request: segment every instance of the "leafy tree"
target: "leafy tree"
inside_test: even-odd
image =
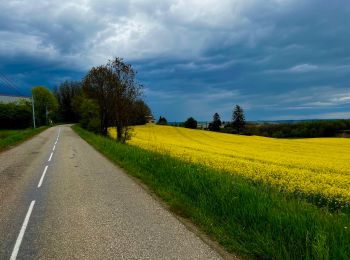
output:
[[[215,113],[213,116],[213,120],[209,125],[209,130],[214,131],[220,131],[220,128],[222,124],[221,121],[220,117],[218,113]]]
[[[83,98],[79,101],[81,101],[80,106],[80,122],[81,126],[90,131],[96,132],[96,133],[100,131],[100,128],[99,107],[96,101],[92,99],[84,98]]]
[[[74,101],[76,97],[82,95],[82,89],[81,82],[73,81],[66,81],[59,85],[60,86],[54,90],[54,94],[58,102],[58,114],[60,121],[67,122],[77,122],[79,119],[79,114],[77,110],[75,109],[74,105]]]
[[[245,121],[245,117],[243,109],[238,105],[236,105],[233,111],[232,118],[232,126],[234,130],[238,133],[241,133],[244,128],[246,123]]]
[[[36,125],[38,126],[42,125],[49,124],[56,111],[58,107],[58,103],[55,97],[51,91],[47,88],[43,86],[37,86],[32,89],[33,99],[34,97],[35,113]]]
[[[143,100],[137,100],[133,103],[132,108],[132,114],[131,118],[130,125],[142,125],[147,123],[148,121],[148,117],[152,116],[151,110]]]
[[[130,128],[129,127],[132,120],[133,114],[133,107],[136,101],[140,98],[143,86],[139,84],[136,80],[136,72],[131,65],[126,63],[120,58],[116,58],[110,61],[107,66],[112,72],[113,76],[111,80],[115,88],[115,108],[114,113],[117,131],[117,141],[125,142],[130,136],[128,132]]]
[[[185,128],[197,129],[197,121],[192,117],[191,117],[187,119],[184,124]]]
[[[167,125],[168,123],[166,118],[161,116],[160,116],[158,121],[157,124],[160,125]]]
[[[99,105],[100,131],[103,135],[107,135],[107,127],[116,125],[117,130],[117,141],[121,142],[125,142],[128,136],[128,131],[132,115],[132,106],[140,96],[142,87],[135,79],[136,73],[130,64],[126,64],[121,58],[117,58],[110,61],[105,65],[92,68],[83,81],[83,90],[89,98],[95,99]]]
[[[82,88],[85,95],[89,98],[95,100],[99,110],[99,132],[103,135],[107,135],[107,130],[108,126],[113,126],[115,115],[114,117],[115,105],[115,99],[116,99],[113,73],[106,65],[102,65],[97,67],[93,67],[88,73],[83,80],[83,84]]]

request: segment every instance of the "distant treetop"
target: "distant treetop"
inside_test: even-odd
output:
[[[157,124],[160,125],[168,125],[167,119],[164,117],[160,116],[158,121]]]

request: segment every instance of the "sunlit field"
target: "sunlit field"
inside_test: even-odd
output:
[[[332,204],[350,204],[350,139],[340,138],[289,139],[277,139],[253,136],[242,136],[167,126],[150,125],[134,127],[133,136],[129,143],[149,150],[165,153],[211,167],[224,170],[234,174],[244,176],[255,181],[261,181],[273,185],[281,190],[305,195],[322,200],[322,204],[328,201]],[[109,129],[110,136],[115,137],[116,133],[114,129]]]

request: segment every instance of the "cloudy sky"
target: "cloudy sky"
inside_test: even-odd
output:
[[[181,121],[192,115],[199,120],[209,120],[216,111],[225,120],[230,118],[234,104],[239,104],[245,109],[248,120],[304,119],[309,118],[350,118],[350,5],[348,0],[214,0],[143,0],[75,0],[46,1],[42,0],[0,0],[0,73],[11,79],[25,94],[34,85],[54,86],[65,80],[80,80],[92,66],[103,64],[113,57],[122,57],[138,70],[138,80],[145,86],[144,95],[155,116],[164,115],[169,121]],[[2,85],[0,92],[6,91]]]

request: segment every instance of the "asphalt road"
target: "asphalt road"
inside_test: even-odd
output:
[[[51,128],[19,146],[0,154],[0,259],[195,259],[221,259],[220,255],[189,230],[126,174],[93,149],[67,126]]]

